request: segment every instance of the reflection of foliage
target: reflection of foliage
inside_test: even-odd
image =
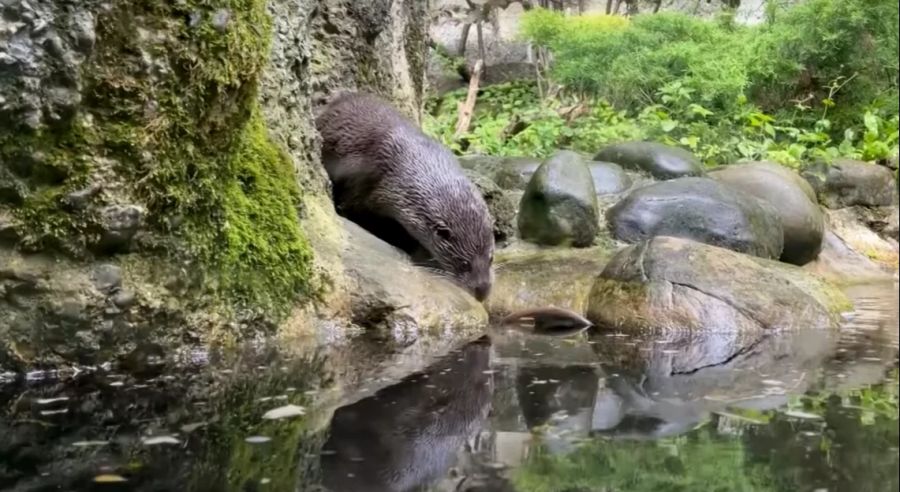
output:
[[[802,421],[778,417],[769,426],[754,428],[745,433],[744,437],[751,463],[768,466],[779,491],[811,490],[821,488],[862,492],[900,489],[900,477],[896,474],[900,461],[897,445],[900,434],[898,423],[898,377],[896,368],[885,382],[865,388],[834,394],[815,395],[802,398],[803,411],[820,415],[825,421]]]
[[[655,441],[636,441],[595,439],[581,444],[576,451],[566,455],[553,455],[542,444],[534,447],[522,468],[513,473],[512,478],[520,492],[598,491],[791,491],[819,489],[857,491],[899,490],[900,482],[896,471],[900,462],[898,451],[898,372],[895,368],[886,382],[837,394],[808,395],[790,409],[818,415],[822,419],[807,419],[792,417],[779,412],[752,412],[726,424],[737,427],[737,432],[722,433],[723,419],[715,417],[721,425],[706,425],[678,438]]]
[[[658,441],[621,441],[591,440],[570,455],[562,456],[549,455],[540,448],[533,450],[523,468],[512,478],[521,492],[596,491],[758,491],[771,489],[769,482],[760,470],[745,467],[744,449],[739,441],[717,436],[713,428],[705,427],[684,436]]]

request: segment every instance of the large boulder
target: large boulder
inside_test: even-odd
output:
[[[771,206],[744,192],[735,190],[712,179],[691,177],[661,182],[636,189],[607,211],[606,218],[614,237],[627,242],[636,242],[657,236],[675,236],[694,240],[765,258],[778,259],[783,249],[783,230],[776,211]]]
[[[576,153],[569,151],[560,151],[543,163],[534,174],[528,184],[520,202],[518,220],[518,226],[521,238],[530,242],[543,245],[565,245],[577,247],[585,247],[592,244],[598,231],[598,204],[590,171],[582,158]]]
[[[754,330],[778,330],[835,327],[839,321],[841,312],[850,308],[850,302],[839,290],[798,267],[745,255],[721,248],[679,238],[657,237],[626,248],[612,258],[592,288],[586,318],[600,326],[613,327],[630,332],[653,329],[697,331],[727,333]]]
[[[824,219],[815,197],[815,193],[809,184],[796,173],[777,164],[768,162],[753,162],[728,166],[708,173],[711,178],[754,196],[772,205],[782,223],[784,244],[781,260],[792,264],[803,265],[814,259],[821,250],[824,231]]]
[[[820,202],[827,207],[834,209],[857,205],[868,206],[886,206],[897,205],[898,201],[897,183],[893,172],[886,167],[849,159],[837,159],[829,164],[820,162],[807,168],[803,175],[812,185],[816,191]]]
[[[639,170],[648,173],[658,179],[669,179],[687,176],[698,176],[704,174],[704,169],[700,161],[691,153],[683,149],[655,142],[634,141],[621,143],[609,146],[599,151],[594,158],[596,160],[616,163],[626,169]]]
[[[614,194],[624,192],[632,186],[633,182],[632,178],[619,165],[609,162],[593,161],[588,164],[593,181],[595,191],[598,196]]]

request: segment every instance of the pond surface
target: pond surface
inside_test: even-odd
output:
[[[160,491],[522,491],[898,491],[898,297],[896,284],[850,289],[857,306],[840,333],[813,330],[759,337],[683,334],[627,336],[618,333],[590,331],[567,337],[538,337],[494,330],[398,381],[362,380],[358,397],[342,399],[332,383],[342,363],[323,355],[289,356],[274,348],[256,347],[234,359],[203,353],[190,354],[177,372],[146,363],[126,377],[104,367],[77,375],[37,374],[0,383],[0,491],[76,491],[111,490]],[[378,350],[378,341],[371,341],[367,350]]]

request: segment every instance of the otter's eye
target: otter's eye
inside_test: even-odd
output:
[[[471,271],[471,265],[469,261],[465,260],[463,260],[460,264],[462,271],[467,272]]]
[[[435,226],[435,232],[441,239],[448,240],[452,238],[452,234],[450,228],[443,224],[439,224]]]

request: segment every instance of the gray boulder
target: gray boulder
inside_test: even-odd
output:
[[[588,164],[593,181],[595,191],[597,195],[609,195],[624,192],[632,186],[633,182],[632,178],[619,165],[610,162],[594,161]]]
[[[829,164],[819,162],[806,169],[803,174],[816,191],[820,202],[828,208],[835,209],[857,205],[866,206],[889,206],[898,204],[897,183],[893,172],[886,167],[849,159],[837,159]]]
[[[772,205],[782,223],[784,238],[784,247],[781,257],[782,261],[798,265],[803,265],[815,259],[821,250],[824,232],[824,219],[815,197],[815,193],[809,184],[794,172],[777,164],[768,162],[751,162],[727,166],[710,172],[709,177],[754,196]]]
[[[604,161],[616,163],[626,169],[643,171],[658,179],[669,179],[687,176],[699,176],[704,174],[704,170],[700,161],[691,153],[683,149],[655,142],[634,141],[621,143],[609,146],[601,150],[593,158],[598,161]]]
[[[622,200],[607,211],[606,218],[610,229],[615,237],[626,242],[637,242],[657,236],[671,236],[689,239],[765,258],[778,259],[783,250],[783,230],[776,211],[770,206],[748,194],[731,188],[712,179],[690,177],[661,182],[634,190]]]

